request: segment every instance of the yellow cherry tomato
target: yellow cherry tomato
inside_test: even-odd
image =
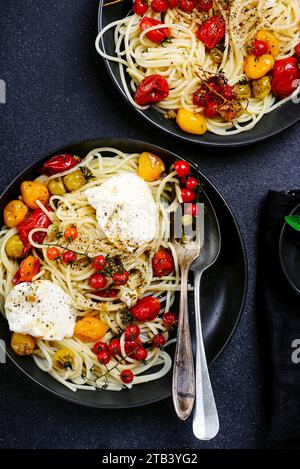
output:
[[[13,200],[7,204],[4,210],[4,221],[7,226],[11,228],[18,226],[25,218],[28,212],[28,208],[22,201],[18,200]]]
[[[161,158],[156,155],[149,152],[144,152],[140,154],[139,159],[138,175],[146,181],[151,182],[160,179],[165,171],[165,166]]]
[[[200,135],[204,134],[207,130],[207,123],[205,118],[202,114],[198,113],[194,113],[184,108],[180,108],[177,113],[176,121],[180,128],[186,132],[193,134]]]
[[[17,355],[22,356],[27,356],[32,354],[36,345],[35,339],[31,336],[29,335],[25,335],[14,332],[13,332],[11,340],[11,346],[13,350]]]
[[[270,31],[266,30],[262,30],[257,33],[256,38],[258,40],[259,40],[263,41],[267,43],[269,47],[269,51],[272,56],[275,57],[279,54],[280,50],[279,46],[279,42],[277,38]]]
[[[108,329],[107,324],[96,317],[91,316],[87,316],[77,321],[75,328],[74,334],[77,338],[83,342],[94,342],[102,338],[106,333]]]
[[[62,178],[58,177],[60,178],[55,178],[50,180],[48,184],[48,188],[50,192],[52,195],[56,195],[63,196],[66,192],[66,191]]]
[[[19,235],[16,234],[9,238],[5,246],[6,254],[10,257],[14,259],[22,258],[24,249],[24,245]]]
[[[64,349],[60,349],[54,354],[53,359],[53,363],[55,368],[59,370],[65,370],[63,369],[73,368],[75,355],[74,355],[73,351],[69,350],[70,349],[62,348]]]
[[[25,204],[29,207],[34,210],[40,208],[36,202],[38,200],[44,205],[48,204],[50,194],[46,185],[42,183],[34,181],[24,181],[21,185],[21,192],[22,198]]]
[[[64,176],[63,181],[66,188],[70,193],[79,189],[86,184],[86,179],[84,175],[81,170],[75,170],[75,171]]]
[[[263,77],[273,68],[275,61],[271,54],[266,54],[259,57],[253,55],[249,55],[246,59],[244,65],[244,69],[246,74],[248,78],[255,80]]]

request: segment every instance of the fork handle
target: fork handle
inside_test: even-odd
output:
[[[209,375],[203,339],[202,331],[200,307],[200,287],[202,272],[196,272],[194,280],[195,317],[197,346],[196,351],[196,400],[193,418],[193,431],[195,436],[201,440],[208,440],[213,438],[219,432],[219,419]]]
[[[186,420],[192,411],[195,398],[195,376],[193,362],[193,357],[190,334],[188,308],[188,266],[181,269],[181,290],[177,336],[177,341],[174,364],[172,390],[174,407],[179,419]]]

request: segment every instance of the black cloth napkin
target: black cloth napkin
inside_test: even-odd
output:
[[[259,319],[261,326],[263,348],[266,352],[265,356],[266,400],[269,412],[270,430],[270,437],[276,440],[283,440],[300,437],[300,364],[293,363],[292,358],[293,351],[292,344],[295,339],[300,339],[300,297],[289,284],[282,271],[279,258],[279,239],[284,220],[284,216],[289,214],[300,201],[300,189],[299,191],[277,192],[273,191],[269,192],[263,205],[259,241],[258,278],[257,288],[258,310]]]

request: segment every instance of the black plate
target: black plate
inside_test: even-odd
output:
[[[223,147],[233,147],[246,145],[261,141],[274,135],[284,130],[296,122],[300,119],[299,106],[291,102],[288,102],[273,112],[265,115],[257,125],[251,130],[235,135],[221,136],[208,132],[201,136],[193,135],[182,131],[173,119],[167,119],[160,113],[151,108],[144,111],[138,109],[129,102],[123,89],[121,82],[118,63],[104,59],[105,63],[114,84],[130,106],[146,120],[160,129],[170,134],[186,141],[208,146]],[[125,0],[119,3],[113,4],[103,8],[103,0],[100,0],[98,16],[98,29],[99,31],[108,24],[127,16],[131,8],[132,2]],[[114,56],[114,27],[106,32],[102,40],[102,49],[106,54]]]
[[[288,281],[295,291],[300,294],[300,232],[296,231],[286,223],[285,223],[282,229],[279,244],[279,251],[281,266],[284,273]],[[291,215],[300,215],[300,204],[298,204],[291,213]]]
[[[208,270],[203,282],[202,293],[203,303],[202,307],[204,328],[204,337],[208,360],[210,364],[223,350],[234,330],[244,305],[247,282],[247,265],[244,247],[240,232],[235,220],[228,206],[216,189],[200,172],[199,179],[205,184],[204,188],[216,212],[219,221],[222,239],[222,248],[218,259],[212,268]],[[0,314],[0,338],[5,340],[8,355],[21,370],[39,384],[59,396],[79,404],[103,408],[125,408],[144,405],[169,397],[171,393],[171,372],[160,380],[138,385],[129,391],[119,392],[100,391],[92,392],[79,390],[75,393],[56,381],[50,376],[39,369],[30,357],[26,358],[17,357],[12,351],[10,345],[10,335],[8,324]],[[35,163],[18,176],[6,190],[0,198],[0,212],[2,217],[3,209],[7,203],[18,196],[20,185],[23,180],[36,178],[38,168],[54,154],[65,152],[71,152],[83,157],[93,148],[107,146],[114,147],[130,153],[139,153],[143,151],[147,151],[155,153],[162,157],[166,165],[170,165],[179,157],[174,154],[155,146],[133,140],[119,139],[101,139],[93,141],[73,144],[59,150]],[[195,165],[190,162],[196,173]]]

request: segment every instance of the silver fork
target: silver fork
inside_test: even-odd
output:
[[[179,220],[176,214],[171,224],[173,233],[172,236],[172,243],[175,248],[181,273],[181,286],[176,348],[174,361],[172,391],[174,407],[178,417],[182,420],[187,419],[193,408],[195,397],[195,377],[192,348],[190,335],[188,305],[188,273],[192,263],[199,256],[200,250],[200,241],[199,230],[196,230],[196,238],[190,241],[184,242],[175,236],[180,230],[178,230],[178,221],[181,225],[181,216]],[[200,211],[203,212],[203,204],[200,204]]]

